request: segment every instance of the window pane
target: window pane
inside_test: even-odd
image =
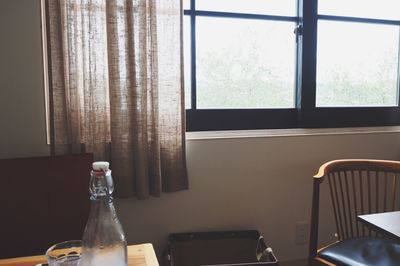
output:
[[[190,0],[183,0],[183,9],[190,9]]]
[[[348,16],[357,17],[374,18],[383,19],[400,20],[400,0],[318,0],[318,10],[319,14],[329,15]]]
[[[399,33],[399,28],[395,26],[373,24],[325,21],[318,22],[317,77],[316,105],[322,107],[332,106],[336,107],[343,106],[393,106],[397,104],[397,81]]]
[[[198,108],[294,108],[295,88],[295,37],[293,33],[294,23],[290,22],[264,21],[240,19],[197,17],[197,61],[197,100]]]
[[[215,11],[233,12],[242,13],[250,13],[263,14],[274,15],[295,16],[297,15],[296,8],[297,10],[296,0],[235,0],[196,0],[196,9],[200,10]]]
[[[190,17],[188,16],[184,16],[183,21],[183,31],[184,53],[184,76],[185,98],[185,105],[186,109],[190,109],[191,107],[191,44],[190,35],[191,31],[190,26]]]

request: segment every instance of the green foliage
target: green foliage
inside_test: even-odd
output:
[[[284,42],[285,38],[282,25],[274,24],[268,24],[260,37],[260,31],[250,27],[240,31],[232,32],[225,37],[237,41],[227,42],[222,39],[209,41],[218,43],[217,47],[209,46],[205,48],[198,44],[197,64],[197,108],[294,108],[295,90],[294,43]],[[324,62],[317,79],[317,106],[389,106],[396,105],[397,97],[397,73],[398,69],[397,44],[388,45],[386,53],[377,50],[379,61],[374,62],[365,54],[365,65],[355,65],[350,61],[346,63],[346,59],[333,61],[338,63]],[[187,79],[186,88],[191,87]],[[292,52],[292,56],[286,56]]]
[[[265,47],[260,47],[263,43],[259,40],[254,40],[255,33],[250,28],[244,36],[236,36],[232,39],[243,40],[240,44],[240,46],[235,43],[231,43],[222,48],[216,49],[209,49],[201,53],[197,59],[197,96],[199,108],[286,108],[294,106],[294,67],[289,67],[295,63],[288,60],[280,63],[275,63],[277,55],[275,51],[265,51]],[[293,48],[295,44],[291,44]]]
[[[361,68],[357,71],[348,72],[339,66],[332,66],[327,68],[323,76],[328,78],[321,81],[317,84],[317,106],[391,106],[396,105],[397,93],[397,58],[393,56],[396,52],[387,52],[380,62],[376,62],[371,71],[363,72],[366,68]]]

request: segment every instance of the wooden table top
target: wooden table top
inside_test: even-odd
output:
[[[358,216],[358,220],[364,224],[377,231],[383,234],[391,237],[397,240],[400,240],[400,211],[396,211],[394,212],[388,212],[372,214],[360,215]]]
[[[128,246],[128,266],[159,266],[155,252],[153,246],[149,242],[145,244],[133,245]],[[22,257],[16,258],[4,259],[0,259],[0,266],[32,266],[41,263],[46,263],[46,259],[44,255],[38,256]]]

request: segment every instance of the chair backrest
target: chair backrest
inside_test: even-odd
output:
[[[335,219],[338,241],[350,238],[371,235],[371,231],[357,221],[357,215],[364,214],[400,210],[400,161],[376,160],[335,160],[326,163],[320,167],[319,171],[314,177],[313,197],[311,221],[310,248],[310,257],[315,256],[317,251],[319,210],[319,203],[320,185],[324,180],[328,180],[330,195]]]
[[[88,187],[93,154],[81,154],[77,155],[70,155],[28,158],[0,159],[0,178],[1,182],[0,203],[1,218],[0,223],[0,258],[35,255],[42,254],[53,244],[61,241],[73,239],[81,239],[89,212],[89,196]]]

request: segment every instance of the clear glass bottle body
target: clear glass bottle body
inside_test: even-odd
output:
[[[100,170],[101,171],[93,170],[91,173],[90,189],[91,195],[91,207],[89,216],[83,236],[83,243],[81,266],[107,266],[111,265],[116,266],[127,266],[127,245],[122,227],[117,217],[112,197],[113,185],[110,169]]]

